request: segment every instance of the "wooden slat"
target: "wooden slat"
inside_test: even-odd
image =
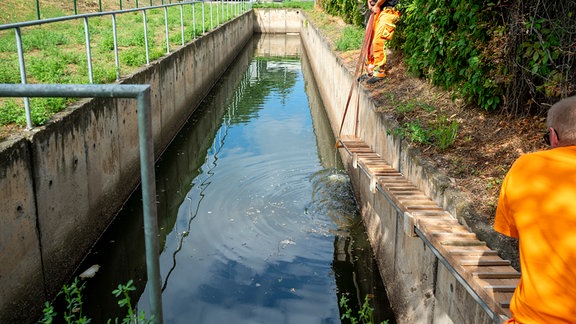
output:
[[[491,307],[505,316],[510,317],[509,302],[521,274],[510,266],[510,261],[501,259],[496,252],[487,247],[485,242],[478,240],[475,234],[466,227],[460,224],[447,212],[410,182],[360,139],[354,136],[342,136],[339,142],[347,151],[356,156],[359,166],[371,177],[375,177],[380,190],[384,192],[401,211],[409,213],[414,219],[414,224],[453,267],[487,303]]]
[[[481,279],[519,279],[521,275],[519,272],[473,272],[472,275]]]
[[[488,266],[509,265],[510,265],[510,261],[508,260],[498,259],[500,260],[461,260],[460,264],[463,265],[471,265]]]

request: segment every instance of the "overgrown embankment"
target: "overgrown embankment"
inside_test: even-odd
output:
[[[488,110],[497,110],[519,116],[533,114],[542,115],[551,104],[564,97],[576,94],[576,52],[573,47],[576,42],[576,1],[499,0],[480,1],[476,0],[433,1],[423,0],[404,0],[399,3],[398,8],[403,13],[391,46],[402,50],[408,71],[416,76],[425,78],[434,85],[451,91],[455,97],[464,99],[467,103]],[[357,4],[356,0],[321,0],[320,4],[327,12],[342,17],[346,22],[361,25],[364,21],[362,14],[367,9],[364,3]]]

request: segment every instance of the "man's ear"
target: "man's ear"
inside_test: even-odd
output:
[[[550,128],[550,143],[552,148],[557,147],[559,144],[559,138],[557,133],[555,129],[551,127]]]

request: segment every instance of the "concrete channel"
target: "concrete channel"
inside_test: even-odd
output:
[[[138,184],[139,160],[136,103],[128,99],[114,100],[100,98],[83,100],[56,116],[55,120],[22,136],[12,137],[0,143],[0,264],[0,323],[33,322],[40,316],[42,301],[51,299],[68,279]],[[399,138],[386,133],[395,126],[394,121],[376,112],[374,104],[362,87],[358,91],[360,106],[358,115],[347,116],[338,144],[343,161],[350,176],[382,277],[399,323],[498,323],[509,317],[508,303],[520,274],[466,226],[459,213],[459,204],[436,174],[432,173]],[[155,156],[160,155],[196,107],[208,92],[254,33],[299,33],[315,76],[330,75],[330,78],[316,78],[335,135],[339,130],[353,76],[335,54],[317,27],[297,9],[254,9],[121,80],[122,84],[151,84]]]

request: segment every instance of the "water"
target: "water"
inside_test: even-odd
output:
[[[255,37],[157,162],[156,168],[160,238],[163,312],[165,323],[340,323],[341,310],[337,302],[344,293],[351,300],[349,307],[356,311],[366,295],[372,296],[376,306],[375,317],[377,322],[393,317],[368,244],[349,182],[334,147],[335,142],[308,67],[306,56],[301,52],[299,36]],[[87,281],[85,311],[97,322],[103,322],[113,314],[123,314],[111,296],[111,290],[133,278],[136,288],[131,297],[141,311],[149,311],[140,197],[137,190],[107,233],[102,238],[79,271],[97,263],[102,267],[95,277]],[[283,49],[282,56],[272,56],[277,49]]]

